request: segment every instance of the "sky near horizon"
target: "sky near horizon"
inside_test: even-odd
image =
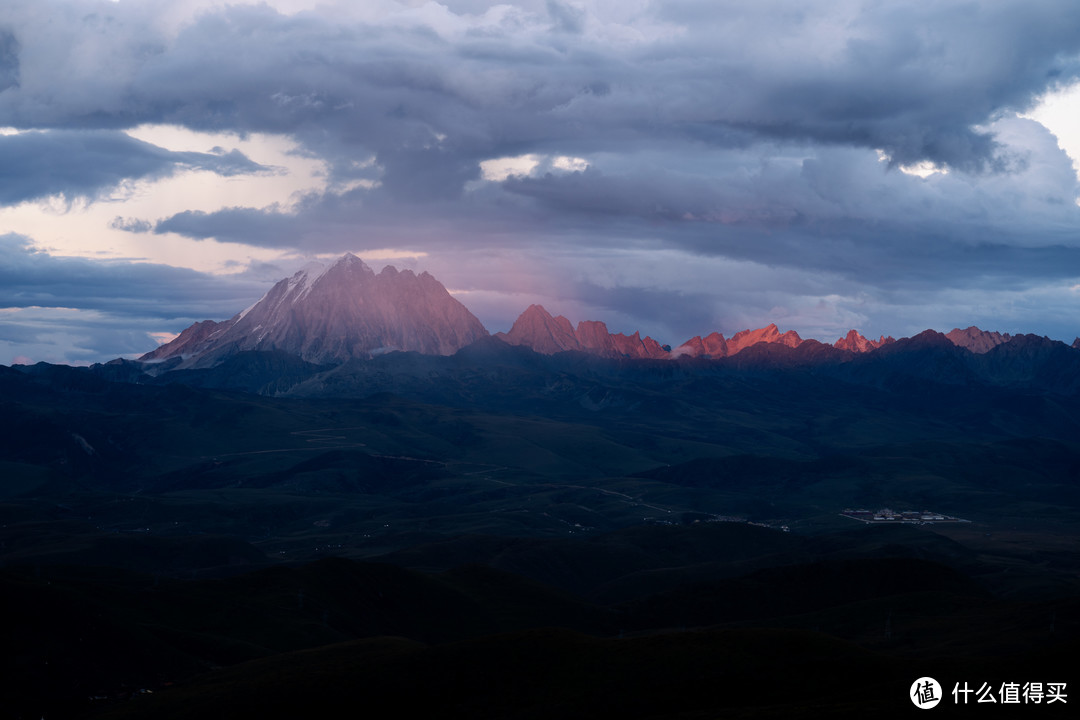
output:
[[[577,320],[604,320],[614,332],[649,334],[664,344],[769,324],[831,343],[853,327],[872,337],[976,325],[989,330],[1035,333],[1070,342],[1080,333],[1080,5],[1072,0],[959,1],[653,0],[406,1],[6,0],[0,7],[0,364],[43,361],[82,364],[141,354],[197,320],[229,318],[307,262],[353,252],[378,271],[385,264],[432,272],[495,333],[533,302]]]

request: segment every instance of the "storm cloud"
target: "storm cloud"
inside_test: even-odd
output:
[[[141,3],[68,2],[43,10],[39,3],[15,2],[7,32],[23,79],[0,96],[0,115],[17,127],[120,128],[147,122],[168,122],[205,129],[296,133],[315,149],[329,142],[378,156],[390,172],[419,173],[506,154],[571,149],[578,152],[651,146],[664,139],[724,146],[775,138],[882,149],[899,164],[925,160],[967,170],[993,169],[997,147],[992,134],[978,128],[1003,109],[1026,109],[1047,87],[1075,79],[1080,41],[1080,7],[1068,0],[1033,2],[864,3],[847,0],[823,6],[788,2],[699,2],[629,3],[623,11],[551,3],[539,14],[504,4],[479,15],[460,15],[433,3],[416,10],[381,2],[382,11],[283,14],[268,6],[234,5],[200,15],[172,36],[156,26]],[[446,192],[470,179],[467,171],[443,171],[439,181]]]
[[[84,258],[58,257],[34,249],[30,238],[12,234],[0,235],[0,308],[41,307],[75,308],[123,316],[142,316],[179,319],[221,317],[223,308],[234,308],[228,316],[259,298],[264,279],[254,280],[249,276],[220,277],[172,266],[150,263],[137,263],[126,260],[104,261]]]
[[[126,181],[161,178],[182,170],[206,170],[227,176],[272,171],[257,164],[235,150],[216,153],[170,152],[117,131],[33,131],[0,136],[0,205],[9,205],[59,195],[68,200],[96,198]]]
[[[173,126],[243,138],[257,132],[295,142],[297,155],[321,162],[323,183],[290,199],[181,209],[159,216],[134,215],[119,206],[107,226],[152,248],[183,241],[281,253],[283,268],[305,255],[390,248],[426,253],[425,267],[492,312],[482,320],[504,330],[506,306],[532,299],[624,323],[615,330],[663,333],[664,339],[786,319],[804,334],[839,332],[855,322],[865,331],[897,334],[939,323],[987,322],[991,329],[1070,334],[1068,315],[1080,277],[1080,185],[1072,162],[1045,127],[1023,116],[1045,95],[1080,79],[1080,5],[1070,0],[910,3],[677,0],[602,2],[411,2],[247,4],[12,0],[0,15],[0,126],[16,130],[0,137],[0,204],[13,205],[59,196],[101,203],[123,184],[201,170],[236,179],[280,171],[229,146],[205,152],[171,150],[127,135],[134,127]],[[544,274],[528,293],[512,266]],[[10,267],[5,275],[34,297],[34,282]],[[70,296],[73,308],[95,303]],[[165,294],[179,275],[157,285]],[[762,287],[738,282],[751,275]]]

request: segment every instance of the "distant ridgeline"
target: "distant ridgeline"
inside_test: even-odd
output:
[[[142,363],[170,361],[162,370],[214,367],[235,354],[250,351],[280,351],[314,364],[336,364],[397,351],[446,356],[489,337],[547,355],[563,352],[579,352],[611,359],[727,359],[758,347],[757,357],[745,357],[746,362],[772,364],[839,361],[897,344],[892,336],[869,340],[854,329],[831,345],[801,338],[795,331],[780,332],[776,325],[738,332],[728,339],[718,332],[694,337],[673,348],[646,336],[611,333],[602,321],[580,321],[575,328],[564,316],[553,316],[540,305],[530,305],[507,332],[490,336],[477,318],[432,275],[387,267],[377,274],[353,254],[346,254],[330,265],[312,264],[276,284],[260,301],[224,322],[202,321],[186,329],[177,338],[138,358]],[[919,346],[949,345],[982,355],[1008,343],[1032,347],[1067,346],[1033,335],[1012,336],[971,327],[942,335],[929,330],[909,340]],[[1080,348],[1080,337],[1072,346]]]

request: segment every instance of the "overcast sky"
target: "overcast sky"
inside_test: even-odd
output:
[[[1080,4],[1073,0],[903,1],[883,0],[533,0],[503,5],[483,0],[223,3],[212,0],[4,0],[0,5],[0,362],[95,362],[144,352],[195,321],[230,317],[309,260],[353,252],[378,270],[386,263],[432,272],[493,331],[504,330],[532,302],[577,320],[605,320],[613,331],[644,333],[675,346],[692,336],[775,324],[830,343],[853,327],[872,337],[972,326],[1005,332],[1032,332],[1071,342],[1080,332]]]

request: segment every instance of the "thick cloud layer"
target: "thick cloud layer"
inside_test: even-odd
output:
[[[272,171],[255,163],[237,151],[221,151],[217,153],[171,152],[115,131],[32,131],[0,137],[0,205],[12,205],[31,200],[63,195],[67,200],[95,198],[115,188],[125,181],[161,178],[186,169],[206,170],[227,176]]]
[[[109,227],[142,237],[150,248],[176,237],[270,249],[291,254],[401,248],[428,253],[428,269],[493,312],[484,322],[501,330],[510,296],[559,304],[678,342],[690,334],[786,320],[803,334],[839,332],[858,322],[864,331],[898,334],[942,323],[984,322],[994,329],[1070,334],[1068,312],[1080,274],[1080,188],[1073,165],[1046,128],[1021,116],[1044,94],[1080,78],[1080,6],[1072,0],[945,1],[932,3],[669,0],[662,2],[394,2],[227,5],[208,0],[123,2],[9,0],[0,14],[0,124],[23,131],[0,137],[0,205],[60,196],[98,201],[122,183],[199,169],[236,177],[270,170],[237,151],[178,152],[133,139],[123,131],[145,124],[172,124],[202,131],[283,134],[325,165],[325,186],[284,207],[267,202],[210,209],[193,207],[164,217],[132,217],[119,206]],[[518,266],[540,274],[533,294],[523,292]]]
[[[688,1],[647,4],[632,12],[549,3],[545,14],[500,5],[479,16],[459,16],[436,4],[412,11],[388,2],[380,17],[352,18],[344,8],[337,14],[284,15],[267,6],[232,6],[200,16],[173,36],[156,26],[145,3],[36,3],[16,0],[6,32],[6,66],[20,78],[0,100],[0,112],[18,127],[127,127],[140,122],[176,122],[191,127],[300,133],[316,146],[319,135],[375,153],[392,174],[423,166],[441,173],[443,192],[466,181],[471,173],[449,170],[458,163],[526,150],[626,148],[637,141],[651,145],[663,138],[728,147],[770,137],[884,149],[898,163],[927,160],[968,170],[995,166],[993,136],[977,128],[1003,109],[1027,107],[1048,85],[1075,77],[1080,46],[1080,7],[1069,0],[932,3],[828,3]]]
[[[268,273],[277,273],[283,270],[261,268],[256,280],[246,276],[215,276],[166,265],[120,261],[106,262],[82,258],[58,257],[33,249],[29,238],[9,234],[0,236],[0,310],[27,306],[73,308],[127,316],[189,319],[222,316],[222,308],[235,308],[228,315],[243,309],[245,302],[250,303],[253,294],[257,300]]]
[[[269,279],[280,277],[285,271],[278,267],[258,267],[239,275],[220,277],[166,265],[56,257],[33,249],[29,238],[7,233],[0,236],[0,351],[5,363],[40,361],[75,363],[99,362],[121,355],[141,354],[154,347],[154,335],[210,317],[224,318],[242,309],[259,297]]]

